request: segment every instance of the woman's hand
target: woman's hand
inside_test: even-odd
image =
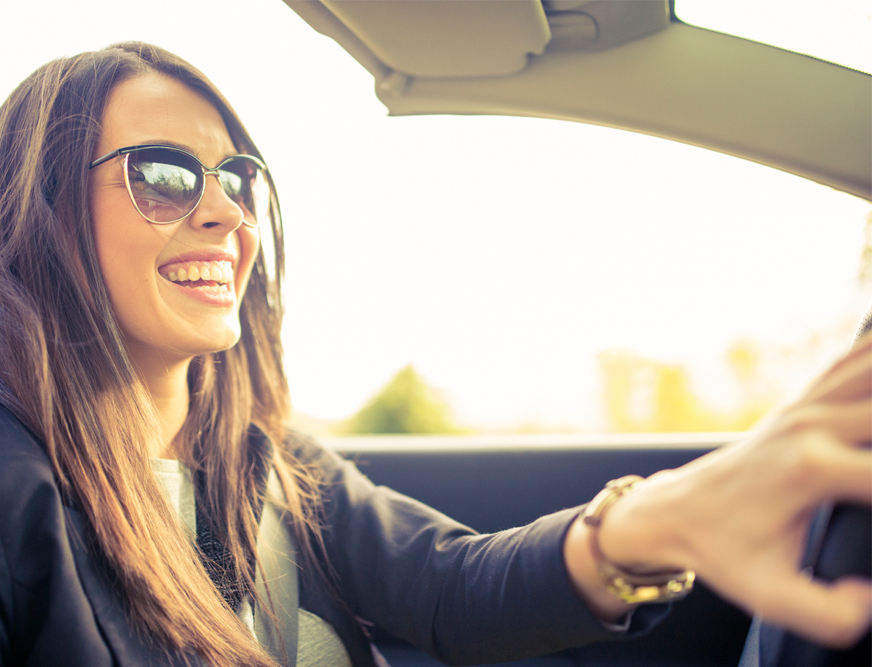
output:
[[[600,529],[599,544],[607,559],[632,571],[659,571],[689,568],[721,595],[769,622],[823,644],[839,647],[851,645],[868,630],[872,613],[872,582],[849,577],[830,584],[809,578],[799,570],[810,522],[818,506],[828,501],[872,504],[872,336],[868,334],[853,350],[824,373],[796,402],[772,416],[749,438],[724,447],[681,468],[655,474],[610,508]],[[587,528],[578,521],[569,532],[564,552],[569,570],[580,592],[603,618],[614,618],[624,607],[597,582],[587,546]]]

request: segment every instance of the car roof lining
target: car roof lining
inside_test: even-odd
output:
[[[491,114],[542,117],[598,124],[671,139],[755,161],[872,200],[872,77],[867,74],[767,45],[672,21],[668,2],[641,0],[610,2],[479,0],[420,2],[416,0],[318,1],[284,0],[312,27],[335,40],[374,76],[376,93],[392,115],[433,114]]]

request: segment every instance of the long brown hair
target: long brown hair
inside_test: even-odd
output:
[[[147,453],[160,432],[152,402],[128,358],[97,260],[88,207],[89,159],[100,136],[100,120],[110,93],[119,82],[153,70],[174,78],[206,98],[220,112],[238,151],[260,155],[236,113],[208,79],[191,65],[163,49],[140,43],[126,43],[48,63],[26,79],[0,108],[0,399],[43,441],[63,493],[80,507],[91,539],[97,544],[134,627],[172,651],[199,655],[214,667],[244,664],[271,667],[276,664],[251,638],[213,585],[151,471]],[[178,455],[207,481],[196,501],[209,508],[212,526],[232,557],[232,576],[241,591],[254,593],[253,574],[245,564],[255,552],[257,488],[251,473],[262,453],[251,443],[253,426],[273,443],[271,459],[283,483],[298,540],[309,563],[318,563],[317,484],[313,473],[295,462],[284,443],[290,405],[280,340],[282,311],[283,239],[277,199],[273,193],[271,221],[270,261],[261,247],[240,310],[242,338],[232,349],[196,358],[189,369],[190,407]]]

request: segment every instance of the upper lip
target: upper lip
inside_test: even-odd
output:
[[[204,248],[200,249],[192,250],[180,254],[167,261],[162,263],[159,269],[172,264],[201,261],[203,262],[218,261],[228,261],[235,266],[238,256],[235,252],[221,249],[209,248]]]

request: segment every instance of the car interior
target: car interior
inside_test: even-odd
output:
[[[446,2],[283,0],[315,30],[333,39],[374,78],[374,93],[393,116],[420,114],[477,114],[530,116],[601,125],[652,135],[717,151],[785,171],[872,202],[872,78],[869,74],[809,56],[683,23],[668,0],[470,0]],[[700,433],[562,438],[543,435],[535,447],[506,435],[464,438],[462,446],[450,437],[358,438],[323,439],[348,455],[375,481],[417,498],[480,531],[490,532],[518,525],[593,497],[606,481],[630,473],[644,475],[681,465],[725,443],[722,436]],[[598,644],[513,665],[737,665],[751,620],[745,612],[718,598],[702,584],[643,640]],[[837,508],[828,534],[816,550],[833,577],[846,572],[869,573],[871,553],[869,508]],[[779,665],[870,665],[870,636],[848,652],[827,651],[792,638],[784,646]],[[431,658],[374,628],[376,643],[394,667],[437,664]]]

